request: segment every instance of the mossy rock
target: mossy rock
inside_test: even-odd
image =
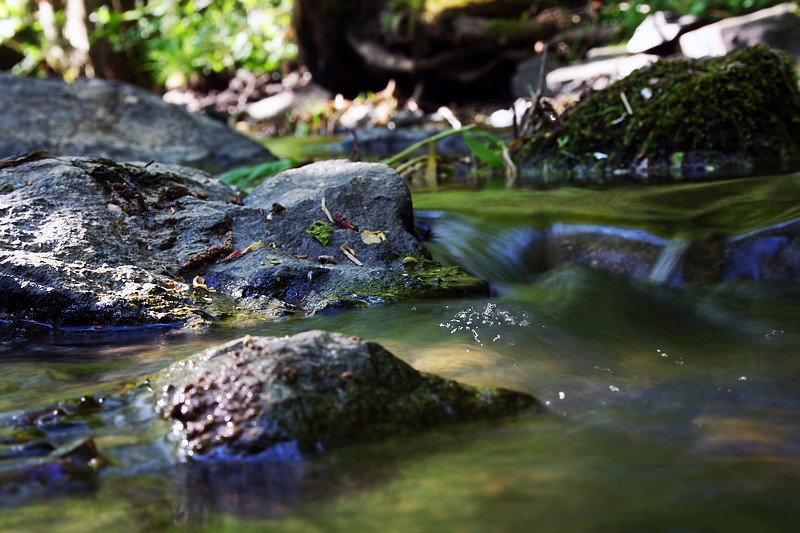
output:
[[[365,442],[400,434],[407,434],[447,423],[503,417],[529,408],[541,409],[541,405],[528,394],[501,389],[477,389],[435,376],[420,373],[377,344],[335,333],[309,331],[290,337],[246,337],[207,351],[171,367],[153,380],[155,388],[162,391],[156,408],[172,425],[172,435],[177,443],[179,455],[185,460],[270,453],[280,458],[290,458],[348,443]]]
[[[587,98],[560,118],[557,128],[538,133],[523,147],[521,166],[534,181],[563,178],[567,181],[604,182],[616,175],[637,174],[641,177],[661,177],[684,178],[750,174],[766,163],[768,171],[785,170],[796,166],[796,154],[800,145],[800,94],[797,74],[789,57],[783,52],[760,45],[735,51],[726,56],[700,60],[663,60],[641,69]]]

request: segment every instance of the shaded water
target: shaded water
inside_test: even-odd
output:
[[[407,302],[195,337],[167,331],[65,334],[56,339],[0,348],[0,412],[8,414],[96,389],[112,390],[205,346],[243,334],[283,335],[314,328],[341,331],[379,342],[417,368],[476,385],[503,386],[530,392],[549,407],[546,417],[531,415],[500,423],[443,428],[415,437],[341,449],[304,463],[277,464],[268,460],[212,465],[173,465],[168,444],[157,438],[161,425],[150,423],[146,409],[136,406],[118,411],[106,426],[76,428],[71,436],[90,433],[114,465],[103,470],[97,487],[72,486],[57,490],[31,487],[21,492],[0,491],[0,531],[96,531],[123,528],[127,530],[426,531],[755,531],[787,531],[800,518],[800,347],[797,285],[744,281],[670,288],[625,280],[579,267],[545,274],[527,271],[517,257],[529,236],[527,226],[511,220],[502,227],[483,224],[438,229],[445,242],[467,241],[467,230],[488,246],[471,250],[471,269],[496,281],[493,297],[459,301]],[[513,237],[498,243],[496,231]]]

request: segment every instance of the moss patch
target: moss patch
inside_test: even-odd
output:
[[[571,111],[562,116],[557,129],[535,135],[523,149],[523,160],[566,165],[584,164],[617,168],[643,164],[664,166],[668,174],[670,165],[684,165],[720,154],[749,158],[780,159],[800,149],[800,94],[797,87],[798,79],[790,59],[785,53],[761,45],[735,51],[726,56],[704,60],[679,60],[661,61],[639,70],[582,101]],[[702,154],[699,158],[683,154]]]
[[[458,297],[484,295],[488,295],[488,286],[486,282],[469,274],[458,266],[444,266],[427,258],[417,257],[408,257],[403,260],[404,270],[387,270],[373,281],[352,286],[343,286],[338,288],[330,299],[331,303],[327,307],[351,308],[367,306],[371,304],[405,300],[417,300],[447,297]]]

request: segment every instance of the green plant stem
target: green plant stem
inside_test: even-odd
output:
[[[467,131],[474,128],[476,125],[470,125],[461,128],[445,131],[422,140],[412,145],[395,155],[387,159],[383,160],[383,163],[390,166],[428,143],[433,143],[441,139]]]

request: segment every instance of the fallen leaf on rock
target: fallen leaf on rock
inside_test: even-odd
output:
[[[332,229],[330,225],[321,221],[317,221],[307,228],[306,232],[312,235],[318,242],[324,246],[330,243]]]
[[[255,242],[244,248],[236,250],[221,260],[221,262],[226,263],[235,259],[240,256],[264,246],[264,242],[260,240]]]
[[[335,213],[333,216],[333,223],[338,227],[342,229],[348,230],[359,231],[359,229],[356,225],[352,223],[345,217],[339,213]]]
[[[200,289],[205,290],[209,292],[215,292],[215,289],[208,287],[205,282],[204,278],[200,276],[195,276],[192,282],[192,287],[196,289]]]
[[[345,256],[358,266],[363,266],[363,263],[356,258],[357,252],[353,249],[344,244],[340,245],[340,249]]]
[[[384,231],[377,231],[363,230],[360,232],[362,241],[366,244],[377,244],[387,241]]]
[[[321,208],[322,210],[325,214],[330,222],[333,224],[334,220],[331,214],[326,205],[326,201],[324,197],[323,196],[321,203]]]

